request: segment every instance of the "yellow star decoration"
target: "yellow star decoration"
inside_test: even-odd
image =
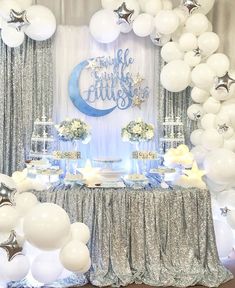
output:
[[[141,108],[142,103],[146,102],[143,100],[138,96],[134,96],[132,100],[132,106],[134,107],[138,107],[140,110]]]
[[[88,66],[87,64],[86,69],[90,69],[94,70],[101,69],[100,64],[99,66],[96,59],[90,59],[92,60],[88,60]]]
[[[206,173],[206,171],[198,169],[198,165],[197,165],[196,161],[194,161],[192,166],[191,170],[185,170],[183,171],[185,174],[186,175],[190,178],[192,179],[193,177],[193,179],[198,178],[196,179],[202,180],[202,178]]]
[[[138,72],[133,78],[133,84],[136,86],[141,84],[144,80],[144,79]]]

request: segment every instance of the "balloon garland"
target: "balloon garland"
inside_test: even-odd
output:
[[[215,226],[217,242],[220,256],[225,258],[231,250],[233,239],[231,227],[235,230],[235,190],[231,188],[235,186],[235,73],[230,70],[230,60],[225,54],[216,52],[219,47],[220,41],[219,36],[212,31],[212,25],[206,15],[213,7],[215,0],[184,0],[178,1],[179,6],[174,7],[173,2],[168,0],[102,0],[103,9],[95,13],[90,20],[90,34],[100,43],[110,43],[117,39],[120,33],[127,33],[132,30],[139,37],[149,36],[154,45],[161,46],[161,56],[166,63],[161,72],[160,79],[164,88],[171,92],[179,92],[191,85],[191,98],[195,103],[188,107],[187,114],[190,119],[197,122],[198,128],[191,133],[190,140],[194,146],[191,151],[199,167],[203,168],[206,175],[207,184],[213,196],[218,198],[214,205],[217,210],[219,204],[222,212],[219,216],[215,213]],[[221,220],[221,215],[226,216],[227,223]],[[224,192],[225,198],[223,202],[219,196]]]
[[[46,7],[39,5],[31,5],[33,0],[0,0],[0,20],[1,36],[4,43],[8,46],[13,48],[20,46],[23,42],[26,35],[32,39],[38,41],[42,41],[50,38],[54,33],[56,29],[56,21],[55,17],[51,11]]]

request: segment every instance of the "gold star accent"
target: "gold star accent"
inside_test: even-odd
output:
[[[96,70],[101,69],[101,68],[100,64],[99,66],[96,59],[91,59],[86,61],[88,61],[88,66],[87,64],[86,69]]]
[[[192,179],[192,178],[196,179],[195,178],[202,180],[202,177],[207,173],[203,170],[201,170],[199,169],[197,164],[196,161],[194,161],[192,166],[191,170],[185,170],[183,171],[185,175],[186,175],[190,178]]]
[[[146,102],[143,100],[138,96],[134,96],[132,100],[132,106],[134,107],[138,107],[140,110],[141,108],[142,103]]]
[[[133,82],[134,86],[140,85],[144,80],[144,79],[138,72],[133,78]]]
[[[6,241],[1,244],[0,243],[0,248],[4,249],[7,253],[8,257],[8,261],[11,261],[16,255],[21,254],[23,249],[18,242],[17,237],[15,231],[11,231],[11,233],[9,237]]]

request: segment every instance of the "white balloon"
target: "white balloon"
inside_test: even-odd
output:
[[[40,254],[36,257],[32,263],[31,267],[31,271],[33,276],[38,282],[48,284],[53,282],[57,280],[61,274],[63,270],[63,266],[60,262],[58,253],[54,253],[50,252],[52,253],[44,253]]]
[[[25,34],[21,31],[18,31],[14,28],[9,26],[5,26],[7,27],[2,28],[2,30],[1,34],[3,42],[8,46],[12,48],[14,48],[20,46],[24,41]]]
[[[199,146],[194,147],[190,152],[193,154],[194,158],[198,165],[202,165],[204,161],[207,154],[208,154],[208,150],[203,147],[204,146],[199,145]]]
[[[203,105],[203,109],[204,109],[206,113],[210,113],[217,114],[219,111],[221,107],[221,105],[220,101],[218,101],[212,97],[209,97]]]
[[[232,141],[233,139],[233,147],[234,145],[234,139],[231,138],[234,136],[234,129],[232,127],[228,127],[227,130],[228,131],[220,132],[223,136],[225,140],[226,140],[224,144],[224,149],[225,147],[225,143],[231,140]]]
[[[202,63],[198,65],[192,70],[192,71],[191,75],[193,83],[199,88],[205,90],[210,90],[214,82],[215,73],[211,69],[207,64],[203,63]]]
[[[60,252],[60,260],[65,269],[66,269],[73,272],[80,272],[85,266],[89,264],[89,258],[90,260],[89,251],[86,245],[80,241],[76,240],[72,240],[63,247]]]
[[[136,35],[140,37],[145,37],[151,34],[153,30],[154,26],[154,19],[151,15],[144,13],[137,16],[133,23],[133,30]]]
[[[205,114],[202,118],[201,121],[201,125],[203,129],[208,130],[206,129],[211,129],[215,128],[216,115],[215,115],[211,113],[207,113],[209,114]]]
[[[179,25],[179,19],[177,15],[174,11],[170,10],[162,10],[156,15],[155,20],[155,24],[157,31],[163,34],[170,34],[175,32]]]
[[[97,41],[101,43],[110,43],[117,39],[120,33],[120,28],[118,24],[117,23],[117,18],[115,14],[111,10],[103,9],[105,10],[100,10],[93,15],[90,21],[89,27],[91,34],[94,38]]]
[[[188,107],[187,112],[187,114],[189,118],[190,119],[194,121],[200,120],[202,117],[204,113],[202,105],[198,104],[192,104],[192,105]]]
[[[223,149],[224,148],[231,151],[235,152],[235,137],[233,133],[233,137],[232,135],[229,139],[224,141],[224,145]],[[231,127],[228,128],[230,128],[234,131]]]
[[[161,46],[165,45],[167,43],[171,40],[171,35],[165,35],[161,34],[158,32],[157,31],[155,27],[154,28],[151,34],[150,35],[151,41],[152,41],[154,45]]]
[[[91,260],[89,257],[89,260],[87,264],[88,265],[86,265],[81,269],[80,269],[79,273],[83,273],[82,274],[87,272],[87,270],[88,272],[91,266]]]
[[[122,23],[118,26],[120,27],[120,31],[123,33],[129,33],[132,29],[132,24],[124,23]],[[84,144],[86,144],[85,142]]]
[[[4,20],[10,20],[10,10],[12,9],[17,12],[21,12],[22,10],[21,6],[20,5],[17,1],[11,0],[3,0],[1,1],[0,2],[0,17],[3,17]]]
[[[218,89],[214,89],[216,88],[214,86],[210,91],[212,97],[216,100],[221,101],[225,100],[229,98],[229,94],[227,90],[224,88],[223,87]]]
[[[233,246],[233,233],[231,229],[227,223],[218,220],[214,220],[214,227],[216,239],[216,241],[218,252],[220,257],[227,257],[232,250]]]
[[[174,42],[168,42],[162,47],[161,52],[161,56],[165,62],[170,62],[175,60],[179,60],[182,59],[184,54],[183,53],[180,49],[180,47],[178,43]]]
[[[229,115],[221,113],[220,112],[217,116],[216,114],[215,125],[217,126],[226,124],[224,125],[228,126],[231,126],[231,122],[229,116]]]
[[[209,23],[207,18],[204,14],[198,13],[194,13],[196,14],[192,14],[187,20],[185,26],[187,31],[192,33],[198,36],[207,31],[208,27],[208,23]]]
[[[175,7],[174,11],[177,15],[178,16],[180,21],[180,25],[184,25],[188,17],[188,15],[187,11],[184,10],[186,9],[176,8]]]
[[[173,7],[172,2],[168,0],[163,0],[165,1],[162,1],[163,6],[163,10],[171,10]]]
[[[218,49],[220,42],[219,36],[215,33],[213,32],[206,32],[199,36],[198,40],[198,44],[199,48],[202,52],[204,55],[208,56],[212,54]]]
[[[198,65],[201,61],[202,60],[201,55],[195,55],[197,54],[193,51],[191,51],[187,52],[184,56],[184,60],[190,67],[194,67]]]
[[[221,148],[219,149],[215,149],[209,153],[208,154],[204,162],[204,167],[207,173],[207,177],[212,180],[216,183],[223,184],[228,184],[234,181],[235,175],[235,153],[226,149]]]
[[[17,194],[15,197],[15,201],[16,209],[20,215],[24,215],[34,207],[34,206],[38,204],[38,202],[37,198],[34,194],[29,192],[24,192],[26,193]]]
[[[5,205],[1,207],[0,208],[0,233],[7,233],[14,229],[14,228],[17,224],[19,217],[19,215],[17,211],[13,206]]]
[[[71,232],[72,240],[78,240],[84,243],[85,244],[87,244],[90,238],[90,231],[88,227],[88,226],[83,223],[77,222],[76,222],[71,225]]]
[[[199,11],[199,12],[204,14],[208,14],[208,13],[212,8],[214,4],[215,0],[200,0],[196,1],[200,4]]]
[[[220,208],[227,207],[229,209],[235,209],[235,191],[234,189],[231,189],[223,191],[222,192],[218,194],[217,199],[218,204]]]
[[[229,69],[230,63],[229,59],[225,54],[221,53],[217,53],[210,56],[207,61],[208,66],[215,72],[216,76],[220,77],[224,76]]]
[[[202,129],[197,129],[193,131],[190,136],[190,140],[193,145],[198,146],[196,145],[201,145],[201,139],[202,133],[205,131]]]
[[[37,247],[43,250],[53,250],[61,248],[66,242],[68,238],[70,231],[70,221],[68,216],[64,209],[57,205],[52,203],[45,203],[36,205],[34,209],[30,210],[29,212],[25,217],[23,228],[25,236],[28,242]]]
[[[19,281],[25,278],[27,275],[29,271],[30,265],[28,258],[24,255],[18,255],[15,257],[10,261],[5,263],[6,266],[5,269],[4,269],[8,279],[9,279],[12,281]]]
[[[202,137],[202,146],[209,150],[215,149],[223,147],[224,141],[223,137],[217,130],[212,128],[213,129],[208,129],[203,132]]]
[[[187,88],[190,83],[191,79],[190,75],[191,73],[190,67],[183,61],[181,60],[176,60],[169,63],[162,68],[160,79],[161,77],[161,82],[164,88],[172,92],[179,92]]]
[[[181,49],[186,52],[196,49],[198,47],[197,38],[193,33],[185,32],[187,33],[183,33],[179,39],[179,44]]]
[[[146,2],[144,6],[144,11],[149,14],[154,16],[157,15],[158,12],[162,10],[162,4],[161,0],[150,0]]]
[[[0,185],[1,183],[6,185],[8,187],[12,189],[16,189],[16,184],[12,178],[7,175],[3,174],[0,174]]]
[[[16,0],[16,2],[21,6],[19,7],[23,10],[25,10],[32,5],[33,1],[34,0]]]
[[[220,110],[219,115],[226,115],[228,116],[230,121],[233,128],[235,129],[235,103],[230,103],[229,101],[225,101],[222,105]]]
[[[235,210],[230,210],[229,212],[228,210],[227,218],[226,216],[227,222],[233,230],[234,228],[235,230]]]
[[[194,87],[191,92],[191,97],[193,100],[194,101],[198,103],[204,103],[209,97],[210,96],[209,92],[208,92],[197,87]]]
[[[30,24],[24,27],[24,31],[26,35],[34,40],[41,41],[48,39],[55,33],[56,27],[56,20],[54,14],[46,7],[39,5],[34,5],[29,7],[26,11],[27,18]]]

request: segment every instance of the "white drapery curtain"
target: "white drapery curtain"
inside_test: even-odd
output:
[[[58,24],[67,25],[74,25],[78,26],[83,25],[88,25],[90,19],[93,14],[101,8],[101,0],[34,0],[34,3],[43,5],[49,7],[53,12],[56,16]],[[232,67],[235,67],[234,39],[235,27],[235,18],[233,14],[235,10],[235,0],[215,0],[215,4],[213,9],[210,13],[209,18],[211,19],[213,26],[213,31],[217,33],[220,37],[221,41],[220,47],[220,51],[227,54],[230,58]],[[172,0],[175,5],[179,5],[180,0]]]
[[[80,149],[84,158],[111,157],[126,159],[125,168],[130,164],[130,157],[131,151],[135,149],[132,144],[122,142],[121,137],[121,128],[130,121],[140,117],[146,121],[152,123],[157,127],[158,95],[159,83],[156,83],[155,67],[161,67],[159,60],[159,50],[154,47],[149,39],[137,38],[134,34],[122,35],[115,43],[107,45],[100,44],[93,40],[87,27],[63,26],[59,26],[57,30],[54,46],[55,64],[55,78],[54,109],[55,113],[54,117],[57,124],[67,118],[80,118],[85,120],[92,128],[92,140],[88,145],[80,144]],[[135,74],[140,73],[146,80],[145,84],[150,88],[150,98],[143,104],[141,110],[137,107],[124,110],[117,109],[110,114],[103,117],[90,117],[83,114],[74,106],[69,97],[68,92],[68,83],[71,72],[75,66],[84,60],[95,57],[104,56],[113,56],[120,48],[124,49],[129,48],[131,57],[135,59],[134,64],[128,68],[130,73]],[[82,77],[80,82],[82,92],[90,84],[88,71],[84,71],[84,77]],[[156,149],[157,144],[156,141],[150,141],[144,149]]]

